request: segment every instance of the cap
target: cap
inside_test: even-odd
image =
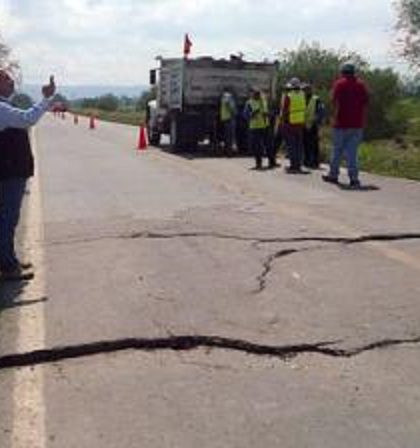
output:
[[[342,74],[354,74],[356,70],[356,66],[355,66],[354,62],[350,61],[346,61],[341,65],[340,70]]]

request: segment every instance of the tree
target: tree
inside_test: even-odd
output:
[[[329,90],[331,84],[338,74],[340,65],[345,61],[352,60],[362,70],[366,69],[368,65],[362,56],[353,51],[349,51],[344,48],[338,50],[321,48],[320,44],[316,42],[309,44],[303,41],[296,50],[283,50],[279,55],[279,77],[280,87],[284,85],[290,78],[297,77],[303,81],[308,82],[315,85],[318,90]]]
[[[33,104],[34,102],[32,98],[27,94],[23,93],[19,93],[15,95],[14,95],[12,100],[12,104],[16,107],[20,108],[21,109],[26,109],[30,108]]]
[[[308,44],[304,42],[295,50],[285,50],[280,53],[279,66],[279,91],[291,77],[298,77],[301,81],[308,82],[314,85],[316,93],[320,95],[327,107],[327,113],[331,112],[331,105],[329,95],[333,82],[339,74],[339,69],[343,62],[349,60],[354,62],[362,76],[367,82],[370,92],[369,118],[366,133],[366,138],[387,138],[403,132],[405,124],[392,112],[401,94],[400,77],[390,69],[371,69],[367,61],[357,53],[343,48],[338,50],[330,49],[323,49],[318,43]]]
[[[98,108],[102,110],[111,112],[117,110],[119,105],[119,98],[112,94],[107,94],[98,98],[97,105]]]
[[[142,111],[146,110],[147,104],[150,100],[152,100],[156,98],[156,89],[157,88],[153,87],[149,90],[144,91],[138,99],[136,105],[136,111]]]
[[[387,69],[374,69],[365,72],[364,77],[369,87],[370,93],[368,116],[368,126],[366,130],[366,136],[368,139],[381,138],[389,138],[402,133],[406,130],[406,123],[404,117],[394,113],[397,100],[401,97],[402,89],[401,83],[398,74],[389,68]]]
[[[62,104],[67,108],[69,106],[69,102],[67,98],[63,95],[59,93],[56,93],[53,100],[54,102],[58,102]]]
[[[20,80],[20,70],[19,63],[11,58],[11,49],[5,44],[0,35],[0,69],[6,70],[13,75],[16,80]]]
[[[84,98],[80,101],[81,103],[81,107],[84,108],[97,108],[98,100],[98,98]]]
[[[420,67],[420,0],[397,0],[395,4],[397,12],[397,17],[396,28],[399,33],[396,43],[399,54],[409,62],[412,67]]]
[[[410,96],[416,97],[420,97],[420,73],[416,73],[416,74],[409,76],[411,75],[406,75],[403,79],[403,91],[405,95]]]

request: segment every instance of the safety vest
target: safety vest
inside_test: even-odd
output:
[[[305,125],[307,129],[309,129],[314,125],[316,121],[317,105],[319,98],[317,95],[312,95],[306,107],[305,118]]]
[[[264,129],[268,127],[268,120],[267,116],[268,112],[268,108],[267,103],[264,97],[262,97],[258,100],[252,98],[248,101],[248,105],[252,113],[250,119],[249,123],[249,127],[251,130],[256,129]]]
[[[306,103],[305,96],[304,92],[300,91],[292,91],[288,93],[290,101],[289,108],[289,123],[293,125],[305,124],[305,119]]]
[[[232,111],[231,104],[226,99],[222,99],[221,101],[220,112],[220,120],[223,121],[227,121],[232,119]]]
[[[283,93],[281,96],[279,104],[279,112],[276,118],[275,127],[276,132],[279,130],[280,126],[284,124],[284,106],[286,95]]]

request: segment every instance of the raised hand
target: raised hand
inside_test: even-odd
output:
[[[55,84],[54,77],[55,76],[51,75],[49,80],[49,84],[43,86],[42,89],[42,93],[45,98],[49,98],[53,96],[55,93],[56,88]]]

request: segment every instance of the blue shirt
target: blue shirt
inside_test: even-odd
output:
[[[37,122],[48,109],[51,101],[50,99],[45,98],[27,110],[22,110],[9,104],[7,99],[3,98],[0,98],[0,131],[1,131],[7,128],[14,128],[25,129],[37,123]]]

